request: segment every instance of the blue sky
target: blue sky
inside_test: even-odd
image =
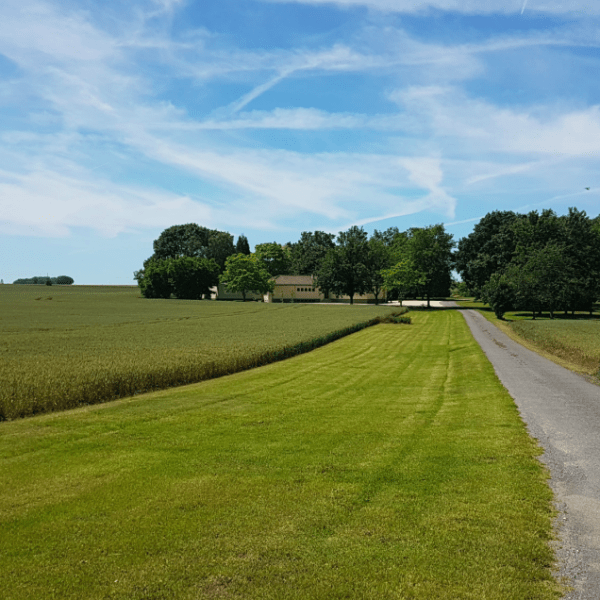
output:
[[[128,0],[3,0],[0,6],[0,277],[5,281],[41,274],[68,274],[81,284],[133,284],[132,274],[152,252],[152,241],[168,226],[190,222],[247,236],[251,243],[296,241],[303,230],[339,232],[357,223],[369,231],[444,223],[456,240],[468,234],[478,219],[491,210],[527,211],[551,208],[561,215],[572,205],[595,217],[600,210],[600,3],[587,0]]]

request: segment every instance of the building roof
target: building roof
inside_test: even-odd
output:
[[[310,275],[280,275],[275,278],[275,285],[292,285],[313,286],[313,277]]]

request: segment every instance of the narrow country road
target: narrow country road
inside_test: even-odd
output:
[[[565,596],[565,600],[600,600],[600,387],[569,371],[514,342],[476,311],[463,309],[463,314],[474,336],[493,365],[498,376],[513,398],[531,434],[538,439],[545,452],[542,459],[551,473],[550,484],[554,492],[560,512],[558,528],[560,543],[557,552],[561,565],[560,576],[569,577],[574,590]],[[444,303],[445,307],[456,304]]]

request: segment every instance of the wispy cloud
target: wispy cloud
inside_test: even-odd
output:
[[[463,195],[486,189],[491,194],[497,182],[517,177],[533,189],[545,188],[555,166],[573,159],[597,160],[600,149],[600,107],[586,103],[508,105],[475,95],[466,82],[486,81],[491,55],[578,44],[594,46],[591,33],[577,41],[560,31],[498,35],[477,41],[436,42],[420,40],[393,26],[371,24],[341,40],[301,44],[292,48],[245,48],[200,27],[175,33],[166,27],[185,3],[166,0],[137,5],[136,18],[110,30],[102,27],[86,12],[51,2],[6,0],[0,12],[0,53],[16,66],[7,97],[16,107],[20,119],[2,125],[0,196],[11,200],[0,205],[0,221],[5,233],[63,236],[74,226],[86,225],[106,235],[194,220],[212,227],[284,230],[299,219],[339,231],[346,223],[365,224],[424,211],[452,220]],[[415,13],[435,9],[467,13],[524,12],[524,2],[373,0],[369,2],[338,1],[337,6],[367,6],[384,10]],[[251,110],[256,99],[269,100],[284,81],[292,91],[287,104],[272,100],[273,109]],[[319,78],[331,81],[322,93],[300,102],[293,94]],[[336,107],[355,92],[354,86],[369,88],[351,109]],[[336,83],[351,75],[359,77],[340,91]],[[559,12],[559,2],[545,1],[548,12]],[[285,131],[285,143],[271,142],[271,136]],[[326,140],[324,133],[345,134]],[[172,91],[179,86],[186,91],[180,96]],[[147,183],[160,170],[164,176]]]
[[[446,11],[458,13],[479,15],[484,14],[513,14],[523,10],[521,0],[370,0],[262,0],[273,3],[299,3],[313,5],[336,5],[343,8],[364,7],[386,12],[417,14],[431,10]],[[583,0],[573,0],[567,3],[562,0],[546,0],[542,3],[538,3],[529,9],[544,13],[562,14],[577,11],[585,11],[589,14],[600,15],[600,7]]]

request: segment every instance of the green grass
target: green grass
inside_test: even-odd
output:
[[[560,590],[551,575],[551,496],[535,443],[528,436],[515,407],[457,311],[414,312],[412,326],[378,325],[287,361],[219,379],[106,404],[3,423],[0,427],[0,511],[2,588],[4,600],[39,598],[82,599],[321,599],[558,599]]]
[[[531,313],[516,311],[506,313],[503,320],[497,319],[490,307],[472,300],[458,302],[462,307],[478,309],[489,320],[517,341],[574,370],[600,378],[600,320],[596,314],[590,317],[588,313],[577,313],[573,316],[556,313],[553,320],[547,312],[533,320]]]
[[[319,306],[303,304],[278,304],[169,300],[149,300],[141,297],[137,288],[0,285],[0,420],[106,401],[139,393],[202,380],[267,363],[319,345],[363,326],[372,319],[391,313],[389,308],[370,306]]]

